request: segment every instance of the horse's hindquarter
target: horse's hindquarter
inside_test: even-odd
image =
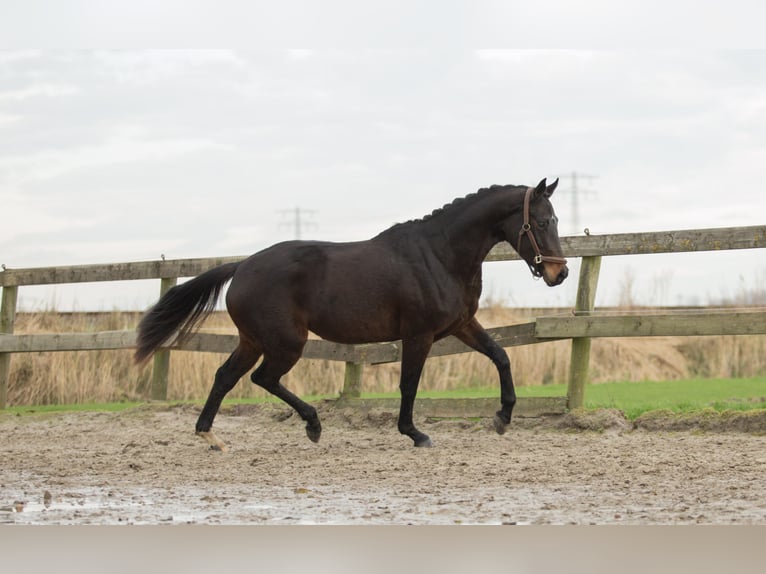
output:
[[[307,329],[328,340],[347,343],[359,343],[398,339],[398,310],[393,292],[397,279],[392,276],[386,254],[365,242],[341,243],[302,241],[291,241],[277,244],[251,256],[239,266],[228,290],[226,301],[230,315],[239,329],[259,339],[275,329]]]

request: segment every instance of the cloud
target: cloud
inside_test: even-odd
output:
[[[143,163],[160,162],[204,151],[229,149],[227,145],[210,140],[198,138],[174,139],[152,138],[150,130],[145,127],[128,125],[113,127],[103,143],[96,145],[74,146],[55,149],[43,149],[35,152],[0,157],[0,191],[4,188],[17,189],[36,181],[53,179],[73,172],[89,170],[107,166],[128,163]]]
[[[0,103],[17,102],[35,98],[48,98],[65,97],[77,95],[80,91],[76,86],[70,85],[59,85],[42,83],[17,89],[0,91]]]
[[[5,257],[38,261],[55,242],[58,263],[87,262],[113,252],[130,259],[163,251],[174,257],[250,253],[293,234],[280,226],[280,210],[296,206],[317,210],[312,237],[331,240],[367,239],[397,221],[420,217],[437,207],[492,183],[528,184],[572,170],[600,176],[586,185],[599,193],[580,201],[580,225],[598,233],[761,223],[765,205],[756,185],[766,174],[766,77],[761,73],[766,53],[628,52],[554,50],[336,51],[298,49],[247,52],[162,50],[21,54],[0,66],[0,88],[7,108],[0,116],[0,201],[18,220],[2,228]],[[564,180],[553,203],[567,230],[571,203]],[[113,243],[102,250],[101,237]]]
[[[154,238],[127,238],[114,240],[106,238],[96,242],[92,241],[69,241],[54,245],[51,249],[54,255],[58,252],[67,255],[87,251],[92,262],[132,261],[139,260],[151,260],[158,259],[162,256],[161,250],[166,250],[170,252],[184,244],[183,238],[173,239],[163,239],[161,248],[158,248],[158,240]]]
[[[240,226],[226,227],[224,238],[220,240],[216,243],[216,248],[220,249],[222,253],[231,253],[238,252],[244,254],[248,254],[253,251],[254,246],[261,245],[268,242],[273,239],[273,233],[270,234],[264,225],[248,225]]]
[[[92,54],[94,61],[100,66],[103,72],[116,78],[118,82],[138,86],[144,86],[159,82],[167,82],[195,71],[202,73],[208,68],[219,73],[225,68],[242,72],[247,66],[245,60],[234,51],[225,49],[165,50],[113,51],[98,51]]]
[[[9,50],[5,51],[0,51],[0,66],[6,66],[15,64],[21,62],[27,63],[26,62],[32,59],[36,59],[42,56],[43,52],[40,50]]]
[[[3,207],[3,222],[0,226],[0,242],[14,242],[26,237],[42,234],[56,233],[66,231],[70,232],[77,228],[87,228],[97,225],[98,221],[90,217],[74,217],[50,211],[35,197],[17,192],[0,192],[0,203]]]
[[[299,61],[304,60],[308,60],[312,58],[315,54],[315,50],[305,49],[289,49],[287,52],[290,59]]]
[[[15,114],[6,114],[0,113],[0,127],[7,126],[18,122],[22,120],[23,116]]]

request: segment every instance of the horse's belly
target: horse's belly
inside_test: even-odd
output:
[[[314,320],[309,322],[309,330],[326,340],[347,344],[356,344],[391,341],[401,338],[399,320],[393,313],[380,313],[382,312],[367,313],[362,310],[356,313],[345,310],[334,314],[316,316]]]

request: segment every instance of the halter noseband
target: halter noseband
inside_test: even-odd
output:
[[[535,254],[534,260],[534,264],[528,263],[530,270],[535,277],[542,277],[542,272],[534,265],[539,265],[545,262],[557,263],[563,265],[567,263],[566,259],[561,257],[542,255],[529,222],[529,209],[531,196],[535,189],[531,187],[526,191],[524,201],[523,214],[524,222],[519,232],[517,250],[521,256],[522,239],[527,236]]]

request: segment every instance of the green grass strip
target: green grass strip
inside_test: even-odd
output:
[[[766,409],[766,376],[741,379],[701,379],[655,382],[615,382],[588,385],[585,392],[585,405],[587,409],[614,408],[623,411],[628,418],[633,419],[646,412],[658,410],[686,413],[709,409],[717,411],[734,410],[740,411]],[[51,405],[11,407],[2,412],[9,414],[46,413],[87,411],[106,412],[117,412],[137,407],[146,403],[132,402],[118,403],[97,403],[70,405]],[[499,387],[481,387],[444,391],[421,390],[417,396],[427,398],[474,398],[499,397]],[[567,391],[566,384],[519,387],[516,394],[521,397],[536,397],[565,396]],[[224,404],[241,404],[273,402],[278,399],[268,398],[226,400]],[[386,393],[363,393],[363,398],[384,398],[399,397],[398,392]],[[309,401],[338,397],[334,395],[304,397]]]
[[[683,413],[709,409],[718,411],[731,410],[753,410],[766,408],[766,377],[742,379],[702,379],[671,381],[621,382],[604,383],[588,385],[585,392],[585,407],[589,409],[614,408],[623,411],[628,418],[633,419],[648,411],[661,410]],[[449,391],[420,391],[418,397],[445,398],[466,398],[499,397],[499,388],[484,387]],[[565,396],[568,388],[565,384],[517,387],[518,397],[540,397]],[[393,393],[363,394],[364,398],[379,398],[397,396],[394,392]]]
[[[118,412],[137,407],[146,403],[134,402],[115,402],[113,403],[87,403],[77,404],[17,406],[9,407],[0,413],[17,414],[30,414],[37,413],[41,414],[65,412]]]

